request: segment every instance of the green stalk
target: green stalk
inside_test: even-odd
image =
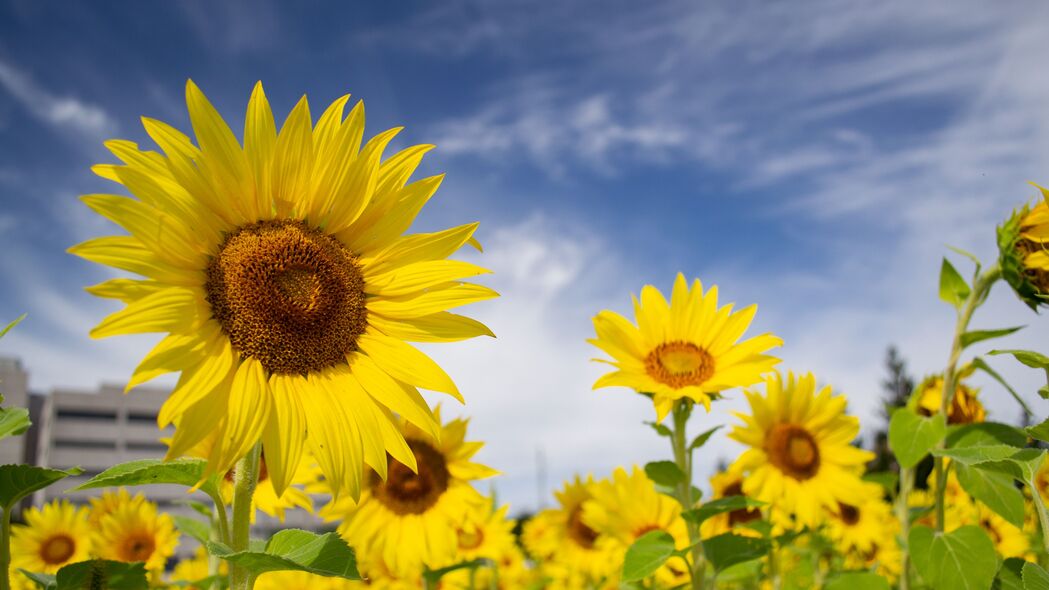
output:
[[[261,444],[257,443],[246,456],[239,460],[236,466],[234,474],[234,488],[232,533],[230,545],[234,551],[244,551],[249,548],[250,528],[253,507],[252,500],[258,480],[261,451]],[[255,580],[249,571],[234,565],[230,562],[230,590],[252,590]]]
[[[2,525],[0,525],[0,568],[2,568],[2,576],[0,576],[0,590],[10,590],[10,543],[11,521],[11,506],[3,510],[2,521]]]
[[[968,329],[968,325],[975,310],[985,299],[991,287],[1002,275],[997,262],[975,279],[971,291],[957,320],[950,354],[944,374],[944,385],[941,397],[940,413],[947,421],[957,384],[957,364],[963,348],[961,337]],[[934,456],[934,470],[936,481],[935,508],[936,520],[936,530],[942,533],[944,529],[944,505],[947,476],[942,456]],[[936,445],[939,450],[945,449],[945,438]]]
[[[896,514],[900,523],[902,540],[901,544],[903,549],[901,553],[901,574],[899,584],[899,590],[910,590],[909,567],[909,547],[908,543],[910,527],[910,513],[908,499],[912,489],[914,477],[914,468],[901,468],[899,484],[899,490],[896,500]]]
[[[690,402],[686,400],[680,400],[675,403],[672,413],[673,425],[671,441],[675,462],[685,476],[684,482],[677,487],[677,498],[685,510],[690,510],[694,505],[694,499],[692,495],[692,455],[687,446],[686,433],[687,422],[691,412]],[[693,590],[703,590],[705,583],[705,562],[699,526],[691,522],[686,522],[690,541],[692,561],[690,568],[691,585]]]

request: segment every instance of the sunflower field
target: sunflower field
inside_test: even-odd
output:
[[[467,281],[490,271],[452,258],[462,248],[482,249],[475,222],[428,233],[412,233],[413,221],[436,192],[444,177],[413,178],[429,144],[386,152],[399,128],[367,137],[363,103],[340,97],[315,117],[303,96],[278,129],[261,82],[251,93],[240,138],[196,85],[185,86],[191,135],[150,117],[141,120],[155,147],[114,139],[105,144],[116,159],[91,170],[122,189],[81,197],[88,209],[127,230],[121,235],[95,237],[68,249],[73,255],[123,273],[86,290],[124,305],[95,326],[92,338],[148,333],[162,335],[127,380],[127,390],[169,373],[178,377],[158,416],[158,429],[175,426],[164,457],[114,465],[78,487],[100,493],[85,507],[62,500],[28,508],[14,524],[11,515],[23,498],[77,472],[24,465],[1,465],[0,589],[349,589],[536,590],[691,589],[1049,589],[1049,461],[1049,403],[1030,408],[987,361],[1018,363],[1049,376],[1049,352],[992,347],[1019,328],[974,329],[970,325],[994,285],[1011,290],[1033,313],[1049,304],[1049,190],[1042,188],[986,237],[997,240],[999,259],[986,262],[957,249],[939,270],[939,297],[957,317],[954,333],[941,335],[947,364],[915,386],[891,413],[884,461],[856,443],[861,428],[844,395],[820,379],[820,367],[783,367],[776,355],[784,340],[774,334],[748,334],[758,307],[720,302],[718,287],[678,273],[668,294],[650,285],[623,285],[633,297],[633,317],[593,309],[593,354],[608,370],[592,387],[630,389],[651,401],[651,412],[628,437],[658,437],[667,451],[644,465],[623,465],[606,474],[581,473],[560,486],[547,510],[516,520],[488,482],[508,466],[482,464],[466,418],[448,419],[419,392],[435,392],[470,406],[446,371],[413,344],[461,341],[495,334],[457,308],[499,296],[493,289]],[[969,377],[983,371],[1014,396],[1027,421],[1023,427],[991,421]],[[142,485],[177,484],[210,499],[193,503],[194,517],[167,514],[142,493]],[[311,511],[327,525],[323,532],[286,528],[265,539],[252,535],[257,511],[282,520],[289,511]],[[719,429],[745,450],[707,481],[698,481],[704,446]],[[0,437],[23,436],[30,424],[26,409],[5,407],[0,415]],[[719,426],[699,433],[692,418],[701,413],[716,417]],[[720,407],[727,396],[747,401],[746,411],[730,413]],[[977,342],[991,352],[973,355]],[[1049,401],[1049,384],[1037,393]]]

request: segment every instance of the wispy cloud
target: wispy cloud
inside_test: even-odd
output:
[[[28,111],[32,116],[61,133],[72,133],[91,140],[105,139],[114,134],[117,128],[116,121],[103,109],[75,97],[56,95],[37,84],[30,75],[7,62],[0,60],[0,85]]]

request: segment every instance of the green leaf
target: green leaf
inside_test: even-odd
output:
[[[1000,460],[995,460],[977,463],[975,467],[1009,475],[1018,480],[1025,483],[1033,489],[1036,475],[1044,460],[1045,451],[1038,449],[1029,448],[1020,450],[1009,456]]]
[[[682,517],[686,520],[698,525],[713,516],[727,512],[757,508],[766,504],[742,495],[735,495],[713,500],[696,509],[683,512]]]
[[[1002,350],[992,350],[987,354],[994,355],[1010,354],[1017,360],[1027,366],[1033,368],[1037,368],[1049,370],[1049,357],[1034,351],[1015,349],[1004,349]]]
[[[1043,442],[1049,442],[1049,418],[1038,425],[1026,428],[1026,432],[1032,437]]]
[[[210,554],[226,560],[249,571],[255,576],[266,572],[283,570],[302,571],[329,577],[340,577],[353,580],[360,579],[353,550],[335,533],[328,533],[321,535],[298,529],[286,529],[278,532],[271,537],[262,550],[255,548],[239,552],[235,552],[224,544],[209,541],[206,545]]]
[[[30,572],[21,568],[17,570],[37,585],[36,587],[41,590],[57,590],[57,583],[54,575],[50,574]]]
[[[981,264],[978,258],[974,255],[960,248],[946,244],[945,244],[947,248],[955,252],[968,258],[974,263],[975,267],[975,275],[978,275],[981,267]]]
[[[998,572],[993,586],[994,590],[1024,590],[1022,579],[1022,568],[1026,561],[1020,558],[1007,558],[1003,562]]]
[[[991,422],[949,426],[946,442],[947,448],[971,446],[982,446],[988,444],[1002,444],[1018,448],[1024,448],[1027,444],[1027,437],[1023,431],[1009,425]]]
[[[0,329],[0,339],[4,336],[12,329],[25,319],[26,314],[24,313],[13,321],[7,324],[4,328]]]
[[[946,426],[943,416],[938,414],[931,417],[920,416],[909,408],[899,408],[894,412],[890,421],[889,432],[889,441],[890,447],[895,454],[901,467],[909,468],[916,465],[943,439],[946,432]]]
[[[127,563],[98,559],[68,565],[59,569],[55,577],[58,590],[89,589],[99,588],[109,590],[140,590],[149,586],[145,565],[141,562]]]
[[[645,464],[645,472],[652,481],[659,485],[671,487],[681,484],[685,480],[685,476],[682,470],[673,461],[657,461]]]
[[[643,422],[652,428],[658,435],[666,437],[671,437],[672,433],[671,429],[664,425],[657,422]]]
[[[445,575],[454,571],[465,569],[473,569],[487,565],[492,562],[486,559],[480,558],[472,560],[460,562],[452,565],[433,570],[426,569],[423,573],[424,579],[434,583],[438,582]]]
[[[1006,336],[1016,332],[1024,328],[1025,326],[1014,327],[992,330],[976,330],[964,332],[960,336],[960,342],[963,348],[965,348],[975,343],[985,340]]]
[[[878,484],[890,495],[895,495],[899,481],[899,474],[887,471],[868,473],[861,478],[865,481]]]
[[[1003,377],[992,368],[980,357],[974,357],[971,362],[972,366],[983,371],[994,379],[1006,389],[1024,410],[1029,416],[1034,414],[1023,399],[1008,383]]]
[[[64,478],[81,474],[82,469],[76,468],[65,471],[26,465],[17,465],[0,465],[0,506],[4,511],[8,510],[23,498]]]
[[[700,434],[695,437],[690,444],[689,450],[693,450],[698,449],[705,445],[713,434],[723,427],[719,425]]]
[[[1019,451],[1016,447],[1000,444],[987,444],[985,445],[956,447],[931,451],[934,455],[947,457],[966,465],[973,465],[1006,459]]]
[[[1049,590],[1049,573],[1035,563],[1028,562],[1023,565],[1022,572],[1022,579],[1024,586],[1024,590]]]
[[[965,300],[969,297],[970,289],[963,278],[948,260],[944,258],[942,263],[939,284],[939,295],[942,300],[956,307],[960,307]]]
[[[211,534],[211,528],[209,524],[193,518],[177,515],[173,515],[174,525],[183,533],[192,537],[203,544],[210,540]]]
[[[20,435],[26,432],[32,424],[29,417],[29,413],[27,409],[14,407],[16,408],[0,408],[0,439],[6,438],[10,436]]]
[[[1024,521],[1024,512],[1025,506],[1023,494],[1015,485],[1012,477],[1001,473],[980,469],[976,466],[968,466],[958,463],[955,467],[957,478],[963,489],[1009,522],[1022,529]]]
[[[768,540],[742,536],[726,533],[702,541],[706,557],[717,572],[733,565],[762,557],[768,552],[770,545]]]
[[[206,461],[198,458],[182,458],[169,461],[154,459],[148,459],[132,461],[113,466],[72,490],[82,490],[109,487],[160,484],[171,484],[194,487],[204,478]],[[202,487],[203,491],[213,496],[217,494],[218,488],[213,475]]]
[[[998,567],[998,560],[993,542],[984,530],[976,526],[967,525],[945,534],[935,534],[928,527],[920,526],[913,528],[909,540],[912,559],[916,569],[925,581],[934,588],[966,590],[990,590]]]
[[[890,590],[890,585],[887,579],[874,573],[864,572],[848,572],[840,574],[835,577],[825,586],[825,590]]]
[[[655,530],[644,534],[631,545],[626,552],[623,565],[622,578],[623,582],[629,582],[642,580],[652,574],[662,566],[675,552],[675,543],[673,537],[665,531]]]

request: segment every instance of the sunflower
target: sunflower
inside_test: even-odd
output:
[[[343,518],[339,531],[352,547],[374,549],[386,565],[399,574],[420,569],[424,566],[439,567],[453,558],[459,546],[456,524],[461,523],[470,509],[483,503],[484,499],[471,485],[472,481],[489,477],[498,472],[470,460],[482,448],[483,443],[466,441],[467,420],[455,419],[442,426],[437,438],[407,422],[401,422],[402,433],[418,467],[415,471],[391,455],[384,475],[372,470],[366,476],[367,485],[357,504],[346,500],[336,501],[321,512],[327,518]]]
[[[544,562],[544,573],[568,588],[577,582],[584,587],[595,585],[617,574],[618,564],[614,563],[614,556],[600,534],[583,521],[584,504],[593,498],[594,479],[589,475],[585,480],[577,476],[571,481],[565,482],[563,489],[554,493],[559,505],[553,509],[543,510],[525,524],[522,536],[526,549],[535,560]]]
[[[119,508],[126,505],[140,505],[148,500],[139,492],[132,497],[126,488],[121,487],[114,491],[104,491],[100,496],[89,498],[88,520],[93,530],[97,530],[105,518]]]
[[[847,502],[839,501],[836,510],[830,510],[827,520],[827,536],[832,540],[844,551],[855,551],[864,555],[870,554],[887,539],[892,539],[898,522],[894,516],[890,505],[884,501],[881,486],[876,484],[863,484],[861,495]]]
[[[1028,552],[1030,548],[1028,535],[1020,528],[1009,522],[992,510],[981,503],[974,503],[977,517],[977,524],[986,531],[994,543],[997,551],[1004,558],[1016,557],[1023,558]]]
[[[758,532],[743,525],[762,519],[761,509],[755,508],[742,508],[736,510],[715,515],[705,520],[701,526],[702,538],[708,538],[731,531],[747,536],[761,536]],[[715,500],[735,496],[743,496],[743,490],[744,474],[737,468],[730,468],[714,474],[710,479],[711,491],[711,500]]]
[[[953,425],[967,424],[984,422],[986,418],[986,410],[978,398],[979,390],[968,386],[961,380],[974,372],[974,368],[970,365],[959,372],[957,384],[951,404],[948,410],[948,424]],[[944,381],[942,375],[936,375],[925,378],[918,387],[916,403],[918,413],[924,416],[932,416],[939,413],[944,386]]]
[[[144,562],[146,569],[155,575],[164,570],[167,560],[174,554],[180,535],[175,529],[172,517],[166,513],[158,513],[155,503],[147,502],[131,502],[118,506],[101,520],[99,529],[93,531],[92,545],[94,554],[104,559],[126,562]]]
[[[742,489],[745,494],[761,501],[777,504],[796,517],[800,524],[815,526],[823,519],[824,509],[837,510],[839,502],[849,502],[862,495],[863,486],[858,474],[874,454],[850,445],[860,431],[857,417],[845,415],[846,398],[833,395],[830,385],[817,392],[815,377],[810,373],[797,377],[789,372],[786,382],[779,372],[765,379],[766,396],[750,389],[746,393],[752,415],[735,413],[745,424],[735,426],[729,437],[749,447],[737,460],[734,467],[746,473]]]
[[[633,299],[637,326],[619,314],[605,309],[592,319],[597,337],[588,341],[612,357],[611,361],[597,359],[618,369],[603,376],[594,384],[594,388],[624,386],[652,396],[659,422],[669,413],[676,400],[687,399],[703,404],[709,412],[711,398],[723,390],[757,383],[762,373],[771,369],[780,360],[762,353],[783,343],[777,336],[766,334],[739,341],[754,317],[757,306],[753,305],[734,313],[732,303],[719,308],[717,287],[713,286],[705,294],[698,278],[690,289],[683,274],[676,276],[670,304],[654,286],[647,285],[642,289],[640,299]]]
[[[337,577],[328,577],[301,571],[272,571],[260,575],[254,585],[255,590],[349,590],[362,589],[368,587],[366,584]]]
[[[1025,205],[1021,210],[1017,211],[998,229],[999,263],[1003,277],[1010,285],[1021,300],[1034,310],[1049,305],[1049,235],[1049,190],[1033,183],[1041,191],[1042,199],[1033,206]]]
[[[210,584],[199,586],[195,584],[206,580],[211,577],[209,559],[209,555],[203,546],[199,546],[195,552],[193,557],[179,561],[172,570],[171,580],[187,590],[206,590],[210,589]],[[226,561],[216,558],[217,564],[217,575],[226,576],[228,569]]]
[[[1036,474],[1034,482],[1038,492],[1044,502],[1049,502],[1049,462],[1043,461]]]
[[[13,525],[10,546],[12,568],[19,568],[36,573],[54,574],[63,566],[88,559],[90,551],[89,537],[92,529],[88,522],[87,511],[63,500],[50,502],[39,509],[33,507],[24,512],[26,525]],[[12,569],[12,581],[27,589],[36,587],[29,580]]]
[[[592,499],[583,503],[583,522],[601,538],[599,542],[608,545],[609,552],[617,555],[616,563],[622,561],[626,551],[635,541],[648,532],[659,530],[667,532],[673,537],[677,550],[689,547],[689,535],[684,521],[681,516],[681,504],[669,496],[657,492],[654,484],[641,469],[635,467],[629,475],[624,468],[616,468],[611,479],[597,482],[591,489]],[[681,560],[670,560],[655,573],[656,580],[662,585],[672,588],[685,583],[689,580],[688,568]]]
[[[455,561],[468,561],[478,559],[496,560],[507,553],[508,549],[514,546],[516,541],[512,533],[517,521],[507,518],[509,504],[495,509],[493,498],[486,498],[479,504],[469,507],[465,517],[458,522],[455,527],[457,546]]]
[[[163,154],[120,140],[105,143],[124,165],[95,166],[95,172],[126,187],[134,196],[89,195],[82,198],[89,207],[125,228],[131,235],[96,238],[69,249],[85,259],[141,275],[143,279],[116,278],[87,289],[95,295],[122,300],[127,307],[107,317],[90,332],[93,337],[156,332],[167,334],[134,370],[128,389],[167,372],[182,372],[177,385],[159,412],[158,426],[177,425],[167,457],[181,456],[214,431],[221,442],[208,457],[208,473],[225,473],[261,439],[273,484],[279,496],[294,478],[305,444],[313,453],[336,494],[358,495],[365,462],[385,477],[387,453],[415,470],[415,457],[392,421],[391,411],[434,435],[438,424],[416,388],[440,391],[462,399],[454,383],[436,363],[406,341],[438,342],[492,334],[484,325],[446,310],[497,296],[491,289],[458,281],[488,272],[477,265],[445,259],[473,239],[476,222],[433,233],[403,235],[443,179],[437,176],[406,183],[431,146],[412,146],[383,160],[383,152],[400,128],[381,133],[363,145],[364,109],[360,102],[343,118],[348,95],[333,102],[314,125],[304,96],[277,132],[261,83],[256,86],[247,109],[243,146],[192,80],[185,94],[198,145],[166,123],[144,118],[144,127]]]

